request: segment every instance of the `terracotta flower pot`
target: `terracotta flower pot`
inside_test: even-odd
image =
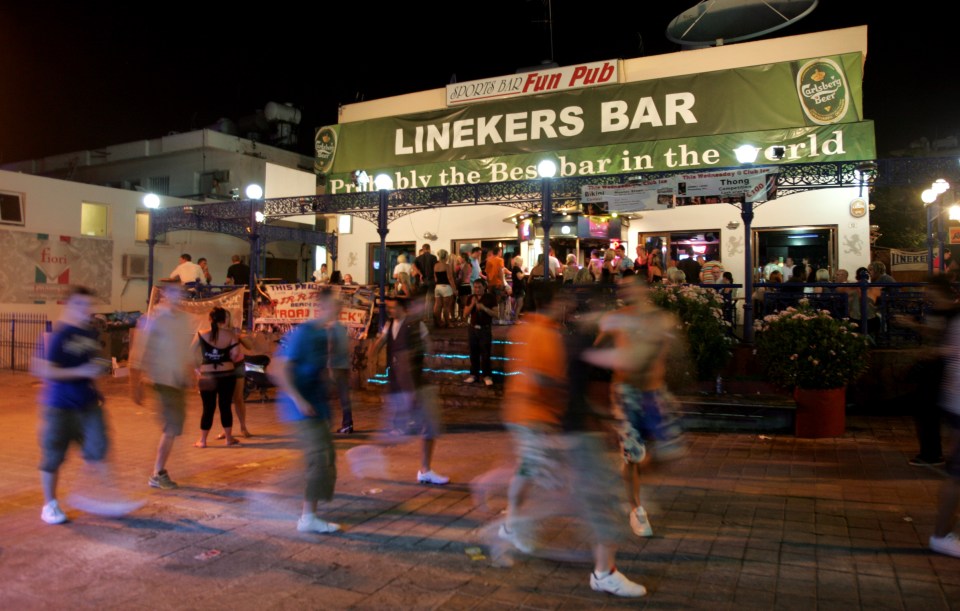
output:
[[[845,387],[830,389],[804,389],[797,387],[794,392],[794,397],[797,404],[795,423],[795,436],[803,438],[821,438],[842,436],[845,431]]]

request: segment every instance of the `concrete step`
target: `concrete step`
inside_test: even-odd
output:
[[[679,406],[678,410],[683,421],[684,429],[693,431],[773,433],[793,433],[796,405],[792,398],[781,395],[734,394],[703,394],[694,395],[682,395],[676,396]]]

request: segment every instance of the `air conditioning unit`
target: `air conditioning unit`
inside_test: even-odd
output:
[[[148,256],[141,254],[124,254],[122,260],[122,277],[125,279],[144,279],[148,278]]]

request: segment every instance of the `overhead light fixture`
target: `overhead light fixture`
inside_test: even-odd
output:
[[[146,208],[151,209],[155,209],[160,207],[160,200],[159,196],[153,193],[147,193],[143,198],[143,204]]]
[[[387,174],[378,174],[374,179],[374,185],[377,190],[392,190],[394,185],[391,177]]]
[[[782,160],[785,155],[785,146],[772,146],[771,149],[771,157],[775,160]]]
[[[259,185],[254,183],[247,186],[245,190],[245,194],[248,199],[257,200],[263,198],[263,188]]]
[[[543,159],[537,166],[538,175],[542,178],[551,178],[555,176],[557,171],[557,165],[552,159]]]
[[[735,153],[737,161],[740,163],[753,163],[755,162],[760,151],[760,149],[754,146],[745,143],[733,151]]]

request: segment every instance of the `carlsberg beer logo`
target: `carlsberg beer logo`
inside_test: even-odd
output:
[[[847,84],[843,71],[833,60],[822,58],[807,62],[797,73],[797,90],[805,115],[815,124],[826,125],[838,122],[845,116],[849,105]]]
[[[337,142],[337,134],[335,128],[326,125],[318,130],[315,137],[315,172],[321,174],[325,174],[329,172],[332,166],[336,150]]]

